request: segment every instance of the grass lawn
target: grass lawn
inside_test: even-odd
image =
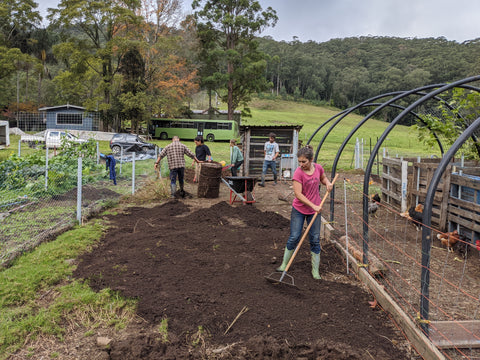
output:
[[[316,106],[289,101],[261,99],[255,99],[251,104],[252,118],[242,118],[242,125],[303,125],[298,138],[305,144],[315,131],[326,121],[340,112],[341,110],[333,108]],[[434,155],[440,157],[440,151],[436,148],[430,148],[419,142],[417,133],[409,127],[403,126],[396,126],[394,130],[389,134],[380,151],[380,157],[384,150],[389,156],[408,157],[418,156],[427,157]],[[350,169],[353,165],[353,155],[356,139],[363,140],[364,164],[368,161],[368,155],[389,123],[371,119],[362,126],[349,142],[340,159],[339,169]],[[318,162],[329,168],[332,164],[339,147],[349,133],[364,117],[352,114],[342,120],[329,134],[325,141],[318,158]],[[229,162],[229,142],[207,142],[215,161],[223,161]],[[13,153],[17,154],[20,136],[11,135],[10,140],[11,145],[8,150],[0,151],[0,161],[5,159]],[[334,121],[330,121],[315,136],[312,141],[312,145],[316,148]],[[109,141],[99,141],[99,148],[101,153],[110,153]],[[21,154],[27,154],[36,150],[31,149],[25,144],[21,144]],[[164,147],[172,141],[152,140],[160,147]],[[182,140],[193,151],[195,147],[193,140]],[[187,168],[192,164],[187,160]]]

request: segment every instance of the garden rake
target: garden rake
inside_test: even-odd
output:
[[[292,263],[302,244],[309,232],[315,220],[319,213],[316,212],[310,222],[300,240],[296,248],[283,272],[274,272],[267,276],[265,278],[269,281],[275,284],[285,284],[291,286],[296,287],[295,282],[293,277],[287,273]],[[324,204],[330,192],[327,191],[321,202],[320,206],[323,207]],[[338,177],[337,173],[332,182],[333,186]],[[287,279],[284,279],[286,275]]]

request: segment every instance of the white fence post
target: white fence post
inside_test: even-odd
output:
[[[80,157],[78,158],[77,173],[77,220],[80,225],[81,225],[81,214],[82,194],[82,158]]]
[[[49,151],[48,146],[46,146],[46,158],[45,175],[45,190],[49,189],[48,188],[48,167]]]
[[[360,139],[356,138],[355,149],[354,153],[355,159],[355,169],[358,169],[359,167],[359,155],[360,147],[359,140]]]
[[[361,164],[360,166],[363,170],[364,166],[364,140],[362,137],[361,142],[361,149],[360,156],[361,156],[360,160]]]
[[[137,153],[133,152],[132,153],[132,196],[135,192],[135,154]]]
[[[100,154],[99,147],[99,143],[97,140],[96,145],[96,154],[97,166],[100,162]]]

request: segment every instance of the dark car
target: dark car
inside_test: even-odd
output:
[[[119,154],[123,147],[123,152],[146,152],[150,150],[155,150],[156,145],[151,143],[146,142],[136,134],[116,133],[112,138],[110,142],[110,148],[114,154]]]

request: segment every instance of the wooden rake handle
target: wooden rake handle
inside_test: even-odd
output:
[[[302,244],[310,230],[319,212],[315,212],[315,213],[312,219],[307,227],[298,244],[284,271],[286,273],[289,269],[292,263]],[[324,204],[330,192],[331,191],[327,191],[322,200],[319,207],[323,207]],[[333,186],[339,175],[340,174],[336,174],[332,182]]]

